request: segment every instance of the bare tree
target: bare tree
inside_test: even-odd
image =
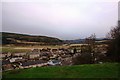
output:
[[[114,61],[120,61],[119,59],[120,57],[120,21],[118,21],[118,26],[115,27],[111,29],[109,33],[108,32],[109,37],[111,40],[111,42],[110,42],[107,54],[108,57]]]
[[[90,64],[94,63],[94,56],[91,55],[91,53],[94,53],[95,42],[95,38],[96,38],[95,34],[92,34],[91,36],[85,39],[85,43],[88,45],[83,46],[82,49],[81,54],[78,55],[73,58],[73,64],[77,64],[75,65],[80,64]]]
[[[90,53],[94,52],[95,42],[96,36],[97,35],[93,34],[91,36],[85,39],[85,43],[88,45],[87,48],[89,53]]]

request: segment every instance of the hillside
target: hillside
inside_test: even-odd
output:
[[[116,78],[118,77],[119,67],[118,69],[119,64],[117,63],[106,63],[102,64],[89,64],[79,65],[71,66],[51,67],[39,67],[35,68],[23,69],[18,70],[8,71],[3,72],[3,78]]]
[[[64,40],[65,44],[66,43],[74,44],[85,43],[85,39],[76,39],[74,40]],[[104,38],[97,38],[94,40],[98,43],[108,43],[110,39]]]
[[[2,44],[13,44],[20,45],[21,44],[28,45],[26,44],[31,45],[41,45],[54,44],[61,44],[62,42],[63,41],[57,38],[44,36],[36,36],[23,34],[13,33],[4,32],[0,32],[0,35],[2,35]]]
[[[75,44],[84,43],[85,39],[78,39],[74,40],[64,40],[65,43]]]

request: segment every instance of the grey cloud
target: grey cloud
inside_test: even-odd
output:
[[[71,39],[84,38],[88,36],[93,33],[96,33],[97,37],[104,37],[111,27],[116,25],[117,23],[118,16],[117,13],[118,11],[117,2],[84,2],[74,3],[74,0],[73,3],[66,3],[68,2],[62,3],[52,3],[50,2],[42,4],[43,3],[23,2],[3,2],[2,7],[2,23],[3,31],[13,32],[26,33],[36,35],[45,35],[55,37],[57,37],[61,39]]]

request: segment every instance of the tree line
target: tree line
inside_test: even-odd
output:
[[[88,45],[83,47],[82,46],[81,51],[82,49],[81,54],[77,55],[74,59],[73,57],[73,64],[91,64],[101,62],[119,62],[120,60],[120,21],[118,21],[118,25],[112,28],[108,33],[106,37],[107,38],[109,38],[109,41],[107,43],[108,47],[107,48],[107,52],[104,54],[106,55],[100,54],[97,52],[95,52],[95,48],[97,43],[95,42],[96,36],[97,35],[93,34],[89,37],[85,39],[85,44],[86,44]],[[102,42],[101,44],[103,44]]]

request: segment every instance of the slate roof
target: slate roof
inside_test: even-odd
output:
[[[48,61],[40,60],[36,60],[38,61],[32,61],[22,62],[22,66],[26,66],[38,64],[45,63]]]
[[[2,65],[10,64],[10,61],[8,60],[2,60]]]

